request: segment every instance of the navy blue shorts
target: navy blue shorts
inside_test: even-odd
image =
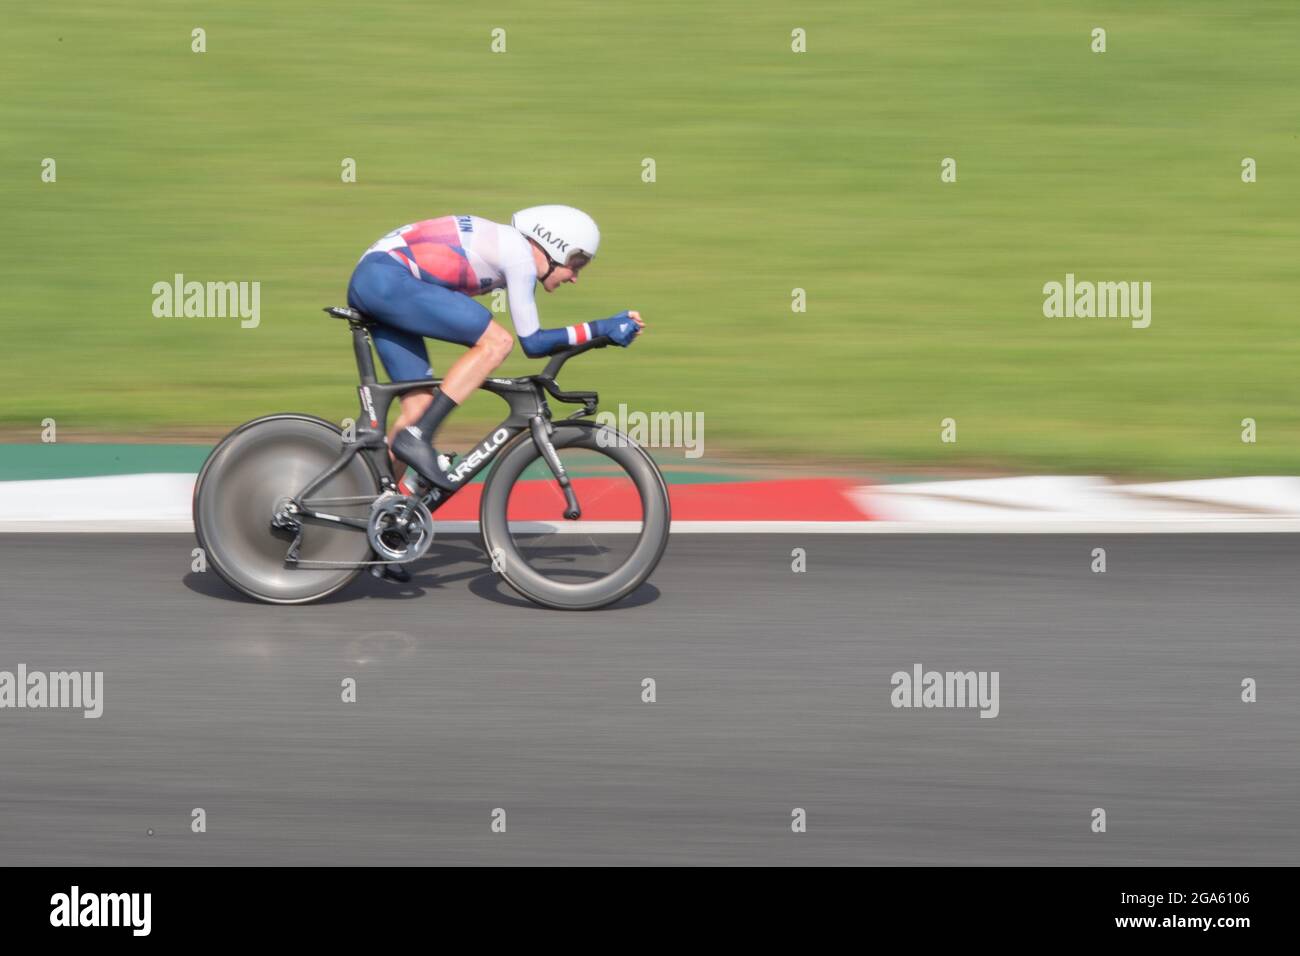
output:
[[[418,279],[404,266],[385,252],[371,252],[359,262],[350,280],[347,297],[349,305],[377,321],[370,333],[382,363],[392,381],[407,381],[433,377],[424,337],[470,346],[477,344],[493,318],[488,309],[465,294]]]

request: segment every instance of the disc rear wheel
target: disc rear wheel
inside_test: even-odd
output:
[[[336,461],[344,448],[339,430],[328,422],[308,416],[285,415],[256,420],[237,429],[215,448],[200,473],[194,493],[194,521],[196,534],[210,566],[234,588],[261,601],[289,604],[321,599],[349,584],[372,554],[365,530],[303,518],[299,565],[288,563],[285,558],[296,534],[290,530],[273,528],[270,521],[279,509]],[[373,499],[379,492],[379,482],[362,455],[355,455],[341,471],[312,493],[312,499],[364,497]],[[366,518],[370,504],[320,506],[315,510],[348,517]]]

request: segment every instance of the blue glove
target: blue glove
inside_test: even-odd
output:
[[[592,323],[594,333],[598,336],[608,336],[617,346],[628,347],[639,331],[639,327],[629,316],[629,312],[625,311],[611,317],[597,320]]]

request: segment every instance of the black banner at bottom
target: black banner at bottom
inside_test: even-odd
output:
[[[7,940],[54,934],[83,944],[116,941],[212,942],[287,938],[331,944],[393,940],[419,934],[548,927],[548,934],[567,922],[578,935],[623,924],[630,934],[659,933],[685,922],[738,936],[786,931],[814,940],[831,931],[873,934],[903,931],[926,943],[951,938],[1010,940],[1085,936],[1181,942],[1197,937],[1231,945],[1243,933],[1285,930],[1295,880],[1290,869],[1068,869],[978,868],[758,871],[741,869],[713,872],[697,884],[698,871],[636,871],[629,868],[600,873],[599,883],[583,872],[341,868],[337,869],[169,868],[3,869],[0,915]]]

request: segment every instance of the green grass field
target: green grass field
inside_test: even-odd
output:
[[[1188,475],[1295,472],[1300,451],[1296,302],[1300,281],[1300,8],[1293,1],[1074,3],[626,3],[474,4],[286,2],[67,2],[6,10],[0,41],[1,356],[0,427],[35,441],[45,416],[63,428],[126,437],[228,427],[267,411],[303,410],[338,419],[356,411],[348,336],[318,308],[341,301],[354,260],[378,235],[413,219],[466,211],[501,220],[523,204],[567,201],[593,212],[605,232],[601,255],[580,284],[543,299],[543,324],[555,326],[639,307],[651,328],[636,345],[575,360],[564,381],[601,390],[607,407],[704,411],[710,455],[728,452],[878,465]],[[1142,331],[1121,320],[1044,318],[1042,286],[1071,272],[1081,279],[1151,281],[1154,321]],[[151,286],[178,273],[189,279],[261,282],[261,326],[243,330],[236,319],[154,318]],[[458,414],[487,424],[497,408],[478,398]],[[940,420],[957,419],[958,442],[940,443]],[[445,369],[458,350],[434,344],[434,368]],[[1107,53],[1090,52],[1090,30],[1107,29]],[[957,159],[957,183],[940,183],[940,161]],[[1242,157],[1258,161],[1258,183],[1241,182]],[[793,28],[806,29],[808,53],[790,52]],[[207,30],[207,53],[190,52],[193,28]],[[343,158],[357,160],[357,183],[340,182]],[[1258,443],[1240,441],[1245,417],[1258,421]],[[791,312],[793,288],[807,289],[807,312]],[[57,182],[41,182],[43,158],[57,160]],[[506,29],[507,53],[490,51],[495,27]],[[657,182],[641,182],[643,158],[656,160]],[[507,375],[538,367],[516,353]]]

